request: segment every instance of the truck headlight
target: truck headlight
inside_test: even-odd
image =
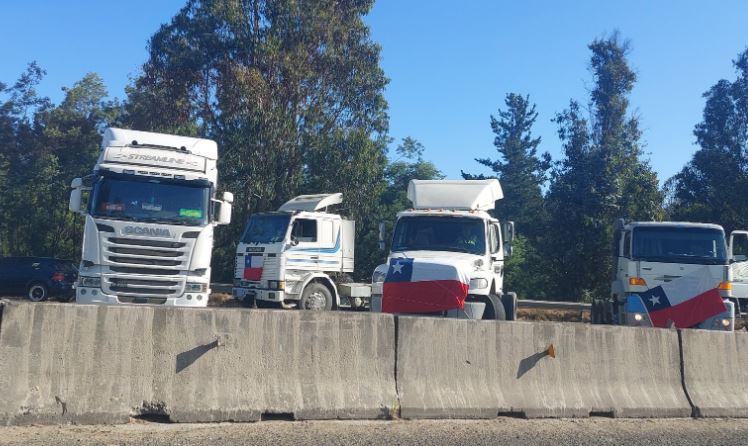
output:
[[[484,278],[475,278],[477,279],[472,279],[471,278],[469,287],[472,289],[482,289],[488,287],[488,281]]]
[[[633,317],[636,322],[641,322],[643,318],[642,314],[638,313],[635,313]]]
[[[731,324],[731,320],[727,318],[723,318],[720,320],[720,324],[721,324],[723,328],[729,328]]]
[[[99,277],[90,277],[83,276],[79,277],[79,283],[81,287],[88,287],[99,288],[101,285],[101,278]]]
[[[273,290],[284,290],[285,288],[285,282],[283,281],[271,280],[272,281],[268,281],[268,287]]]
[[[207,283],[187,282],[185,287],[185,291],[188,292],[194,292],[198,293],[207,291]]]
[[[372,283],[383,283],[385,280],[387,272],[387,270],[382,270],[378,268],[376,268],[372,276]]]

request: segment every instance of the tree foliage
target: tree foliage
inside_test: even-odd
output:
[[[271,210],[300,191],[330,192],[345,191],[345,208],[351,215],[365,220],[377,201],[378,184],[382,181],[388,119],[383,91],[387,81],[379,65],[379,46],[372,42],[363,18],[371,8],[373,0],[340,1],[254,0],[189,0],[177,15],[153,35],[149,44],[150,56],[130,90],[125,123],[138,129],[194,134],[217,140],[219,148],[220,187],[235,193],[237,204],[231,228],[218,234],[217,269],[222,279],[229,279],[234,244],[251,212]],[[358,241],[370,225],[365,221],[359,221]]]
[[[571,101],[568,108],[556,116],[555,121],[559,125],[558,133],[563,145],[563,159],[555,164],[547,198],[552,236],[546,240],[543,256],[547,261],[551,285],[560,298],[577,299],[585,293],[604,294],[608,292],[612,252],[612,225],[618,217],[640,220],[659,218],[662,200],[656,175],[643,157],[638,118],[630,113],[628,97],[636,81],[636,75],[627,62],[629,46],[615,34],[608,38],[595,40],[588,46],[591,52],[590,67],[594,85],[590,92],[588,118],[577,101]]]
[[[699,149],[694,154],[690,162],[677,174],[666,183],[671,199],[668,211],[673,219],[719,223],[729,230],[745,228],[748,205],[745,199],[748,193],[748,48],[733,61],[738,76],[734,81],[720,80],[703,95],[706,99],[702,121],[695,126],[694,133]]]

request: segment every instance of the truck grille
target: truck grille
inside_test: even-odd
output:
[[[110,264],[121,265],[132,265],[136,267],[148,266],[159,267],[166,267],[170,269],[186,270],[189,250],[183,249],[188,245],[184,242],[175,242],[158,240],[138,239],[130,239],[114,237],[109,237],[104,245],[106,259]],[[150,271],[146,274],[156,274],[156,271]]]
[[[181,272],[189,269],[190,242],[183,242],[132,238],[109,237],[102,239],[102,255],[105,265],[109,267],[110,274],[105,274],[102,278],[102,287],[104,292],[116,295],[122,303],[164,304],[168,298],[179,297],[184,291],[184,278],[168,276],[178,276]]]

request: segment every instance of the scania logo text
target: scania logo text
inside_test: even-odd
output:
[[[151,228],[145,227],[127,226],[123,228],[123,233],[126,235],[138,235],[156,237],[163,237],[172,238],[171,234],[169,230],[164,228]]]

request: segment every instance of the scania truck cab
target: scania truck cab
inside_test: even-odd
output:
[[[413,205],[412,209],[398,213],[391,245],[386,264],[379,265],[372,275],[372,311],[380,310],[385,280],[393,266],[393,260],[406,259],[425,263],[432,261],[440,264],[451,263],[467,273],[469,280],[469,287],[464,310],[446,311],[445,316],[462,318],[512,320],[516,318],[516,293],[505,293],[503,286],[505,259],[511,252],[511,244],[514,234],[514,222],[507,222],[502,226],[498,219],[489,214],[503,194],[499,180],[413,180],[409,183],[407,196]]]
[[[614,227],[614,247],[613,278],[610,297],[592,300],[592,322],[636,326],[663,326],[653,319],[655,312],[664,310],[673,316],[668,325],[680,328],[695,328],[725,331],[734,330],[735,308],[733,290],[733,272],[737,263],[731,254],[732,243],[728,246],[723,228],[714,224],[679,222],[633,222],[629,223],[619,220]],[[706,297],[708,293],[721,297],[724,311],[712,310],[707,314],[694,314],[711,307],[696,303],[695,298]],[[687,327],[679,326],[675,319],[685,308],[687,319],[701,321]],[[669,292],[681,296],[668,296]]]
[[[328,212],[328,208],[342,203],[342,193],[297,196],[284,204],[275,212],[258,213],[251,216],[237,249],[234,287],[233,292],[235,298],[243,302],[245,306],[296,308],[308,310],[330,310],[336,308],[364,308],[368,303],[371,287],[367,284],[356,284],[351,281],[348,274],[354,272],[354,246],[355,226],[354,221],[346,219],[337,214]]]
[[[206,306],[210,292],[211,258],[214,226],[230,223],[232,194],[225,191],[221,200],[216,200],[217,180],[217,146],[213,140],[112,128],[104,132],[100,155],[91,175],[73,180],[69,209],[85,216],[82,253],[79,278],[76,284],[76,301],[80,303],[121,304],[154,304],[172,306]],[[89,192],[87,207],[82,204],[82,192]]]

